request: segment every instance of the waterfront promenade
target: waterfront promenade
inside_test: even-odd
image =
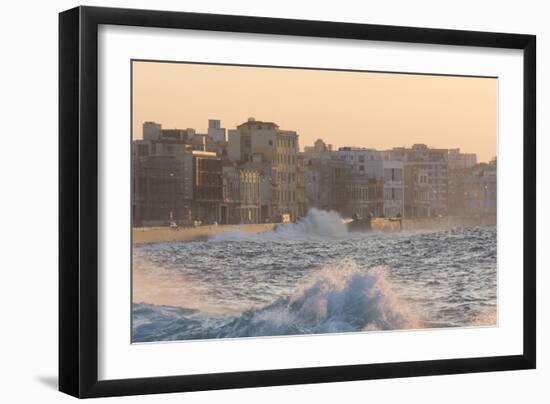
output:
[[[133,228],[133,243],[137,244],[161,242],[174,241],[194,241],[205,240],[214,235],[229,232],[238,232],[250,234],[271,231],[277,226],[277,223],[264,223],[260,224],[232,225],[211,225],[195,227],[182,227],[175,229],[168,227],[153,227]]]

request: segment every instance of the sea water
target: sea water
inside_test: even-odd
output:
[[[273,231],[259,234],[225,233],[212,237],[209,241],[160,243],[136,245],[133,250],[133,279],[132,342],[331,333],[489,325],[496,325],[497,284],[496,227],[461,228],[421,231],[349,233],[338,213],[314,210],[296,224],[281,224]]]

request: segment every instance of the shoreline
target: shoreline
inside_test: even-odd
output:
[[[195,227],[182,227],[174,229],[169,227],[154,227],[132,228],[132,238],[133,244],[140,244],[175,241],[198,241],[205,240],[214,235],[229,232],[239,232],[247,234],[263,233],[274,230],[279,223],[263,223],[259,224],[222,225],[211,225]]]
[[[174,229],[169,227],[145,227],[132,229],[132,238],[133,244],[143,244],[176,241],[204,241],[215,235],[230,232],[238,232],[248,234],[254,234],[272,231],[281,223],[262,223],[258,224],[212,225],[193,227],[182,227]],[[370,231],[397,232],[407,230],[428,230],[445,229],[457,227],[472,227],[496,225],[496,215],[487,216],[453,216],[429,218],[405,218],[401,219],[391,218],[372,218]]]

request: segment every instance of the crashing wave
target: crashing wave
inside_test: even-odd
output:
[[[408,308],[398,301],[388,280],[385,268],[379,267],[364,271],[359,270],[354,262],[349,262],[333,267],[328,267],[316,273],[290,297],[283,298],[266,307],[246,312],[222,328],[220,337],[233,337],[271,335],[309,334],[360,331],[405,329],[417,327],[418,321]]]
[[[307,215],[301,218],[295,223],[286,223],[280,224],[273,230],[265,233],[249,234],[237,231],[233,232],[228,232],[214,235],[209,239],[213,241],[252,241],[256,240],[260,241],[273,240],[295,240],[315,238],[343,237],[348,234],[347,227],[338,213],[334,211],[326,211],[313,208],[308,211]]]
[[[418,317],[405,305],[397,299],[387,275],[385,268],[379,267],[361,271],[352,260],[335,266],[329,266],[313,274],[290,296],[279,299],[267,306],[247,311],[236,317],[214,317],[195,312],[189,313],[167,310],[162,306],[157,311],[153,305],[135,305],[134,314],[138,319],[134,322],[133,341],[146,341],[267,336],[351,332],[416,328],[419,324]],[[153,339],[146,333],[151,330],[156,330]]]

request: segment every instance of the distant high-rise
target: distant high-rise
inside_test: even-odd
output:
[[[461,153],[460,148],[448,149],[448,166],[449,170],[458,169],[464,169],[472,167],[477,164],[477,155],[474,153]]]
[[[221,120],[209,119],[208,122],[208,127],[207,132],[208,142],[213,142],[217,143],[222,142],[227,142],[227,138],[226,129],[221,127]]]
[[[161,124],[160,124],[153,122],[149,121],[143,123],[143,139],[146,140],[156,140],[160,138],[160,136],[162,128]]]

